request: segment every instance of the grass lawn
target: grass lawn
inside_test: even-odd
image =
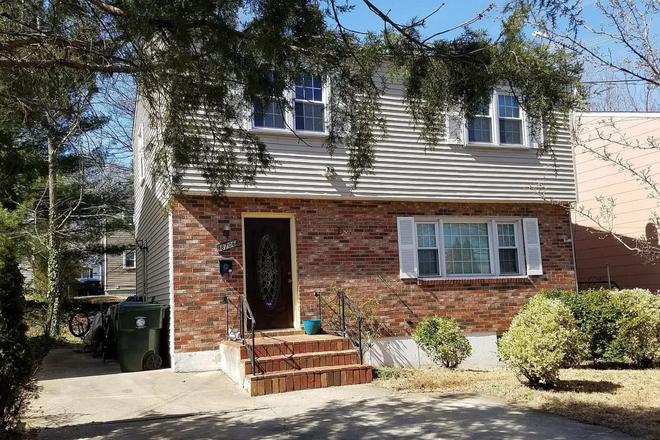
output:
[[[453,371],[437,367],[428,369],[385,369],[379,371],[380,377],[373,381],[379,386],[401,392],[465,392],[494,397],[515,404],[568,417],[575,420],[609,427],[635,436],[660,440],[660,370],[606,369],[580,368],[561,370],[560,381],[556,390],[548,391],[530,389],[521,384],[512,372],[502,369],[478,371],[470,370],[459,370]]]

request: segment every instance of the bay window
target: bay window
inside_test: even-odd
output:
[[[542,274],[538,222],[536,218],[467,218],[447,217],[436,219],[417,219],[410,217],[398,218],[400,270],[402,278],[447,278],[517,276]]]

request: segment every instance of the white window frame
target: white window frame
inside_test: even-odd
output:
[[[414,218],[415,250],[416,256],[420,248],[417,243],[417,224],[435,224],[436,240],[438,247],[439,275],[423,275],[418,272],[418,279],[425,279],[443,278],[450,279],[472,278],[513,277],[526,276],[526,266],[524,258],[524,244],[522,230],[522,219],[505,217],[484,217],[480,218],[474,217],[446,217],[442,218]],[[473,223],[486,224],[488,229],[490,272],[475,274],[448,274],[446,264],[446,246],[443,225],[451,223]],[[497,224],[514,224],[515,237],[518,260],[518,272],[502,274],[500,269],[499,254],[499,245],[497,233]]]
[[[505,143],[500,143],[500,135],[499,131],[500,125],[499,96],[516,96],[513,92],[505,90],[500,90],[493,93],[490,104],[491,134],[491,142],[471,142],[469,138],[468,120],[465,121],[464,137],[466,146],[492,147],[505,148],[519,148],[528,149],[534,146],[530,133],[529,122],[526,114],[519,103],[519,107],[521,124],[521,144]],[[517,119],[515,118],[503,118],[506,119]],[[476,115],[477,117],[482,115]]]
[[[414,222],[415,236],[415,252],[417,253],[418,267],[418,272],[421,272],[421,265],[419,262],[419,250],[434,250],[437,252],[438,272],[437,274],[424,275],[424,277],[429,277],[440,276],[442,273],[442,261],[441,257],[442,245],[440,238],[439,227],[441,226],[438,222],[416,221]],[[418,242],[418,238],[417,227],[418,224],[425,224],[434,226],[435,237],[436,247],[420,247]]]
[[[493,226],[495,247],[494,251],[496,263],[495,266],[497,276],[502,276],[506,277],[511,276],[520,276],[524,274],[525,267],[524,260],[524,244],[522,234],[522,224],[521,220],[512,221],[492,220]],[[499,245],[497,224],[514,224],[514,230],[515,248],[517,251],[518,270],[514,273],[509,273],[501,274],[501,267],[499,259],[499,251],[501,248]],[[502,247],[502,249],[512,249],[509,247]]]
[[[281,135],[299,135],[307,137],[326,137],[328,134],[328,125],[329,121],[328,112],[329,97],[330,89],[327,78],[320,77],[323,83],[322,92],[322,101],[308,101],[317,104],[323,104],[324,118],[324,131],[302,130],[296,130],[295,121],[295,105],[296,101],[304,102],[305,100],[296,100],[295,91],[295,82],[290,91],[286,92],[285,98],[291,105],[291,109],[283,109],[284,128],[268,127],[256,126],[254,119],[254,104],[252,107],[252,114],[249,122],[251,131],[258,133],[267,133]]]
[[[135,250],[127,250],[122,253],[123,268],[126,269],[136,269],[137,262],[136,260],[137,254]],[[133,253],[133,266],[128,266],[126,257],[128,253]]]

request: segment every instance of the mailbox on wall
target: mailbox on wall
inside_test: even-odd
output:
[[[232,258],[220,258],[219,261],[219,271],[221,274],[226,273],[230,274],[234,271],[233,270],[232,266],[233,260]]]

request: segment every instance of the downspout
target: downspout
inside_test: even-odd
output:
[[[574,276],[575,290],[576,294],[578,292],[579,288],[577,273],[576,260],[576,255],[574,235],[572,216],[572,208],[569,212],[569,222],[571,238],[572,253],[573,261]]]
[[[569,204],[569,222],[571,237],[571,241],[575,287],[575,291],[577,294],[579,290],[578,275],[577,271],[574,226],[572,216],[574,211],[573,206],[579,202],[578,177],[576,155],[577,140],[578,132],[577,134],[576,114],[574,110],[571,113],[570,125],[573,148],[572,154],[575,191],[575,202]],[[573,93],[577,93],[576,89]]]

